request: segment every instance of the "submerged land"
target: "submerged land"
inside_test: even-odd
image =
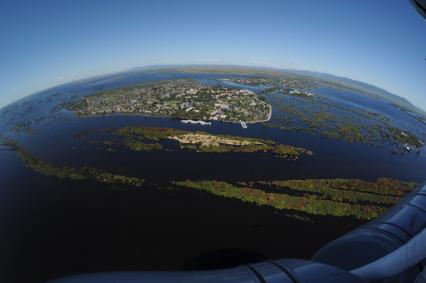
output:
[[[267,206],[274,209],[286,211],[288,216],[304,220],[309,220],[311,216],[353,217],[362,220],[374,219],[415,187],[417,183],[385,178],[381,178],[374,181],[365,181],[357,179],[316,179],[294,180],[244,181],[233,183],[217,180],[178,180],[170,182],[165,186],[170,189],[196,190],[221,197],[233,199],[261,206]],[[44,176],[66,179],[81,182],[97,182],[119,187],[145,189],[146,180],[131,176],[123,175],[92,167],[84,167],[78,168],[59,164],[55,164],[37,157],[29,152],[18,143],[7,139],[3,144],[16,152],[17,156],[32,170]]]
[[[364,143],[379,146],[386,142],[393,144],[395,153],[415,151],[424,146],[424,140],[407,130],[395,127],[388,116],[360,107],[355,107],[338,103],[316,93],[317,88],[321,86],[318,81],[298,78],[262,77],[250,77],[246,78],[233,78],[224,80],[244,86],[253,86],[261,89],[259,95],[265,96],[274,107],[275,119],[264,123],[268,126],[293,131],[303,131],[321,135],[325,137],[344,141],[350,143]]]

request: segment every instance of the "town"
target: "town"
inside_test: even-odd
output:
[[[270,120],[272,108],[252,91],[245,89],[225,87],[217,85],[211,86],[202,84],[192,79],[177,79],[173,80],[160,81],[137,86],[117,89],[98,93],[82,98],[79,102],[68,107],[79,116],[87,116],[117,114],[133,114],[175,117],[185,119],[208,121],[240,122],[244,127],[248,123],[262,122]]]

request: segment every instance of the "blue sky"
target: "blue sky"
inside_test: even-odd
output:
[[[408,0],[346,0],[242,1],[199,0],[113,1],[103,0],[9,1],[1,0],[0,5],[0,107],[36,91],[65,82],[90,76],[154,64],[236,64],[312,70],[344,76],[374,84],[410,100],[417,106],[426,110],[426,21],[418,15]]]

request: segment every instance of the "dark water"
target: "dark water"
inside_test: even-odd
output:
[[[0,180],[2,184],[0,208],[1,242],[1,282],[42,282],[48,278],[83,272],[118,270],[164,270],[199,269],[223,267],[274,258],[290,257],[309,258],[317,248],[360,224],[352,219],[314,218],[314,224],[289,218],[279,211],[265,207],[258,207],[235,200],[230,200],[191,190],[170,190],[158,188],[145,188],[138,190],[119,190],[91,182],[73,182],[41,176],[22,166],[22,162],[9,152],[1,152],[0,157],[2,174]]]
[[[54,277],[85,272],[125,270],[182,270],[227,267],[250,262],[287,257],[308,258],[324,244],[361,224],[356,220],[348,218],[316,217],[310,222],[289,218],[284,213],[268,207],[259,207],[236,200],[220,198],[200,191],[169,189],[161,185],[171,180],[198,179],[214,179],[230,181],[317,178],[357,178],[372,180],[381,177],[390,177],[405,180],[423,181],[426,162],[424,149],[419,154],[391,155],[387,145],[381,148],[360,144],[351,144],[301,132],[287,132],[257,124],[243,130],[240,125],[217,122],[210,126],[188,125],[172,119],[135,116],[117,116],[76,119],[69,112],[58,107],[61,103],[98,90],[151,80],[190,76],[186,74],[148,73],[130,74],[71,84],[46,91],[0,111],[0,129],[4,136],[18,140],[34,155],[54,163],[76,166],[91,166],[148,180],[148,185],[142,189],[123,189],[93,182],[78,182],[43,176],[26,167],[12,151],[0,147],[0,282],[41,282]],[[81,143],[72,136],[79,131],[125,126],[130,125],[158,126],[262,138],[311,149],[316,153],[313,157],[303,157],[297,161],[282,160],[269,154],[216,154],[179,151],[167,152],[130,152],[125,150],[106,152],[96,145]],[[361,105],[392,117],[402,126],[408,125],[420,133],[424,133],[424,127],[411,117],[382,102],[373,101],[342,90],[323,88],[318,91],[326,97],[353,107]],[[29,121],[33,131],[17,134],[10,130],[15,124]],[[208,81],[220,76],[190,75]]]
[[[89,165],[94,167],[108,169],[109,171],[125,173],[145,179],[165,179],[169,180],[184,179],[208,179],[239,180],[252,179],[327,178],[339,177],[346,178],[360,178],[368,180],[374,180],[381,177],[390,177],[399,179],[421,181],[424,171],[422,165],[426,165],[424,154],[409,153],[402,156],[390,154],[390,149],[386,147],[380,149],[376,147],[363,144],[352,144],[301,132],[285,132],[278,129],[264,127],[260,124],[250,125],[248,129],[244,129],[238,124],[215,122],[210,126],[200,126],[184,124],[177,120],[165,118],[155,118],[136,116],[114,116],[112,117],[92,117],[58,124],[39,130],[37,134],[28,138],[28,147],[35,155],[45,157],[53,162],[75,166]],[[251,154],[244,154],[232,153],[222,154],[190,152],[186,151],[136,152],[122,150],[117,152],[107,152],[100,146],[81,143],[73,138],[73,134],[86,130],[93,130],[114,127],[122,127],[129,125],[136,125],[178,128],[188,130],[200,130],[218,134],[228,134],[268,139],[283,143],[307,148],[317,153],[311,157],[302,157],[297,162],[277,158],[270,154],[259,153]]]

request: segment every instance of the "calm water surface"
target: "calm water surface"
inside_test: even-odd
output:
[[[391,155],[388,144],[381,148],[360,144],[351,144],[302,132],[282,131],[257,124],[243,130],[239,124],[215,122],[210,126],[188,125],[173,119],[136,116],[114,116],[77,119],[68,112],[57,107],[65,100],[71,100],[99,89],[106,89],[143,81],[195,76],[187,74],[124,74],[121,78],[112,77],[54,88],[6,109],[1,110],[0,131],[7,137],[17,139],[34,155],[54,163],[75,166],[90,166],[145,179],[149,185],[141,189],[116,188],[93,182],[78,182],[43,176],[26,167],[14,152],[0,146],[0,282],[42,282],[53,277],[85,272],[120,270],[182,270],[227,267],[249,262],[287,257],[309,258],[321,246],[362,223],[350,218],[313,217],[313,223],[290,218],[283,212],[267,207],[260,207],[235,200],[221,198],[199,191],[171,189],[164,186],[168,181],[191,179],[213,179],[230,181],[318,178],[357,178],[372,180],[381,177],[390,177],[404,180],[423,181],[426,164],[425,152]],[[131,152],[123,149],[115,152],[105,152],[96,145],[81,143],[72,135],[83,130],[94,130],[137,125],[208,131],[212,133],[264,138],[313,150],[316,155],[295,161],[284,160],[265,153],[243,154],[232,153],[220,154],[188,152],[178,150],[170,152]],[[347,106],[363,105],[366,109],[378,111],[398,121],[400,126],[408,125],[420,133],[424,133],[424,127],[411,117],[382,102],[361,98],[350,92],[328,88],[322,88],[317,91],[322,95]],[[10,131],[13,125],[25,121],[30,121],[35,130],[28,134],[17,134]],[[198,76],[208,82],[220,76]]]

